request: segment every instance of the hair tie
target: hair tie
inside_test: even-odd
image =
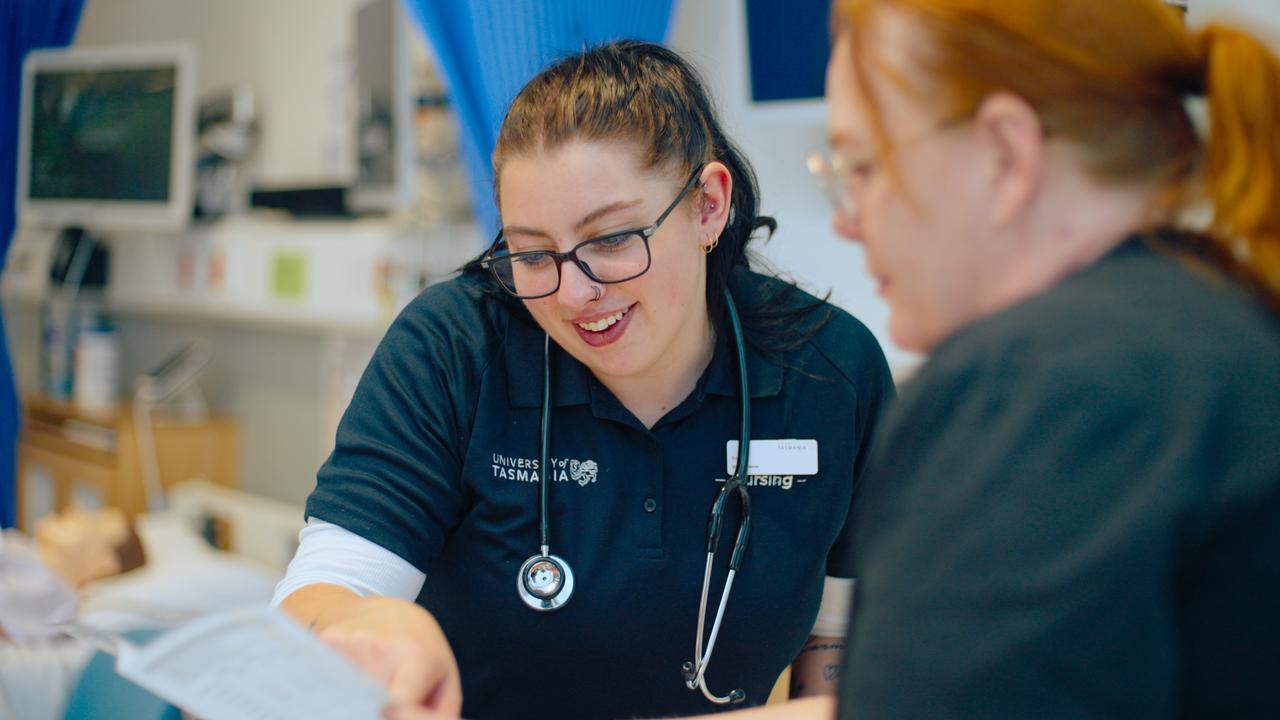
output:
[[[1185,95],[1196,97],[1203,97],[1207,94],[1207,90],[1211,56],[1211,49],[1215,39],[1211,27],[1193,34],[1192,43],[1194,50],[1194,56],[1178,77],[1179,90]]]

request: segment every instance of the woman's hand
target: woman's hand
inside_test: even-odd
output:
[[[438,623],[424,608],[412,602],[386,597],[358,597],[342,588],[318,585],[305,587],[292,594],[282,605],[283,609],[311,626],[321,640],[337,650],[387,688],[391,703],[426,708],[444,718],[459,718],[462,702],[460,678],[455,657]]]

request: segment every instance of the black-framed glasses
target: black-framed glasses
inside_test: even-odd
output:
[[[507,292],[520,299],[535,299],[550,296],[559,290],[561,279],[561,265],[570,260],[592,281],[603,284],[616,284],[637,278],[647,272],[651,264],[649,239],[696,185],[702,170],[700,166],[689,178],[673,201],[652,224],[645,227],[627,230],[583,241],[566,252],[543,250],[510,252],[500,231],[480,264],[488,269]]]

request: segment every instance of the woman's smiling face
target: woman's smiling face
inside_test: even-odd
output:
[[[562,263],[559,289],[548,297],[524,301],[532,316],[554,341],[601,378],[662,377],[704,347],[711,331],[706,308],[705,229],[688,203],[698,202],[700,191],[695,187],[649,239],[651,266],[642,276],[621,283],[601,284],[590,280],[574,262]],[[504,235],[511,251],[548,250],[566,252],[583,241],[653,224],[679,194],[688,176],[642,167],[640,150],[628,144],[575,140],[547,151],[510,158],[502,167],[499,184]]]

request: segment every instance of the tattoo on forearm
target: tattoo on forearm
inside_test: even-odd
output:
[[[828,651],[832,650],[843,651],[846,647],[846,642],[833,642],[831,643],[815,643],[805,646],[800,652],[800,654],[817,651]]]
[[[824,680],[828,682],[836,682],[836,681],[840,674],[841,666],[840,664],[829,664],[824,667],[823,674]]]

